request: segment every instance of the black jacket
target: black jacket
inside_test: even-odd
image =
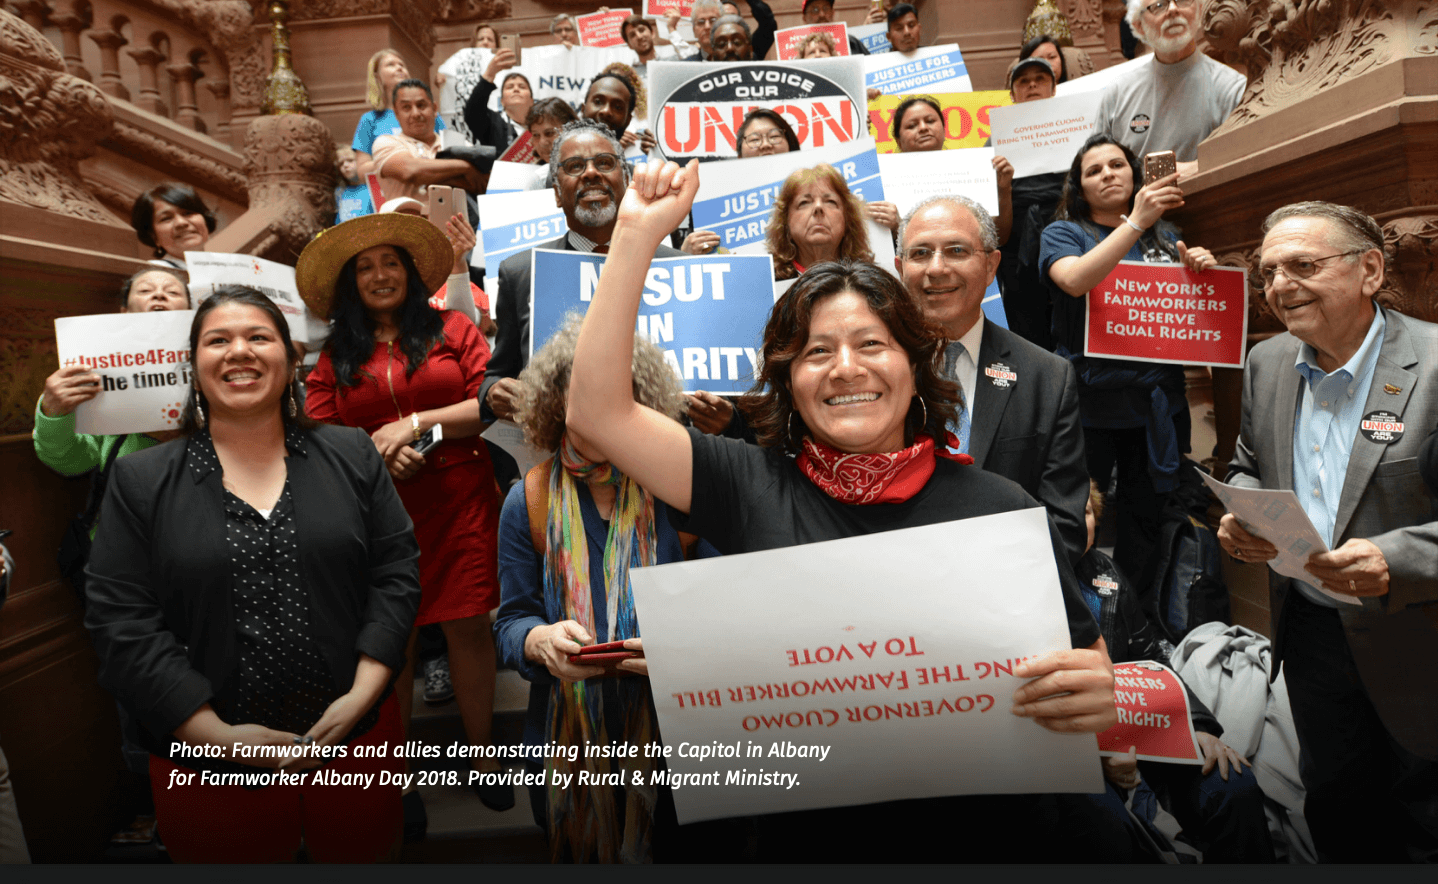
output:
[[[488,101],[498,85],[481,77],[463,107],[463,118],[473,137],[475,145],[488,145],[494,147],[497,155],[503,154],[515,138],[508,116],[502,111],[489,110]],[[498,79],[503,80],[503,72]]]
[[[99,657],[99,680],[141,723],[153,739],[169,735],[235,676],[239,652],[234,617],[221,470],[214,469],[198,481],[187,466],[189,441],[182,438],[115,461],[88,567],[86,621]],[[312,633],[341,694],[352,687],[359,653],[367,654],[398,673],[419,603],[418,548],[410,520],[372,440],[360,429],[323,425],[307,433],[307,453],[286,459],[304,584],[308,591]]]

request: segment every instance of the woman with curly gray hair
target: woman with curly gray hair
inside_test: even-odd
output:
[[[647,784],[656,760],[643,757],[609,759],[580,757],[579,745],[621,743],[644,746],[659,738],[648,678],[617,678],[616,660],[639,655],[622,652],[589,665],[573,662],[583,646],[640,636],[628,576],[630,568],[679,561],[700,543],[670,527],[666,506],[599,456],[586,440],[566,428],[568,389],[581,318],[572,314],[558,333],[537,352],[519,378],[523,390],[516,417],[530,443],[557,455],[534,469],[511,492],[501,513],[499,562],[502,599],[494,629],[501,660],[532,683],[524,736],[526,745],[552,744],[572,748],[573,756],[557,752],[542,764],[570,776],[586,770],[591,776],[574,781],[605,782],[603,775],[628,770],[624,783]],[[573,786],[565,790],[530,787],[535,820],[548,831],[552,861],[646,862],[652,859],[651,838],[661,794],[652,789]],[[634,400],[675,421],[685,408],[681,382],[657,346],[642,337],[634,341],[632,367]],[[547,769],[544,782],[556,781]]]

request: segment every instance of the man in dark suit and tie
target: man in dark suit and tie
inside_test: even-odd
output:
[[[1000,262],[996,228],[987,210],[965,197],[947,196],[926,200],[908,214],[900,227],[900,250],[895,260],[898,273],[931,322],[942,327],[951,342],[946,352],[946,372],[961,385],[965,401],[957,431],[962,448],[979,466],[1016,482],[1048,509],[1074,561],[1082,555],[1088,541],[1084,514],[1089,485],[1084,459],[1076,377],[1070,363],[1038,347],[984,317],[981,304]]]
[[[1242,423],[1228,482],[1239,487],[1292,490],[1331,551],[1309,556],[1302,582],[1269,571],[1274,676],[1282,666],[1301,750],[1306,819],[1321,859],[1342,862],[1406,861],[1438,858],[1438,673],[1432,658],[1438,643],[1438,496],[1421,481],[1417,455],[1425,436],[1438,422],[1438,326],[1376,306],[1385,271],[1383,230],[1371,217],[1346,206],[1313,202],[1285,206],[1266,218],[1259,270],[1268,304],[1289,331],[1254,346],[1244,376]],[[1244,562],[1267,562],[1279,554],[1275,545],[1227,513],[1218,534],[1225,551]]]
[[[542,244],[537,248],[607,253],[618,210],[630,180],[630,171],[623,160],[623,149],[611,129],[604,122],[581,120],[567,124],[556,138],[551,150],[549,181],[554,191],[556,203],[564,212],[568,230],[564,237]],[[482,416],[487,420],[512,419],[520,388],[517,377],[528,361],[530,344],[531,249],[511,256],[500,264],[495,312],[498,329],[495,345],[479,394]],[[683,256],[680,251],[661,245],[655,257]]]

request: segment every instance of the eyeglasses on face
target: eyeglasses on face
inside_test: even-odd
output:
[[[1181,8],[1186,8],[1190,7],[1194,4],[1195,0],[1156,0],[1158,1],[1144,6],[1144,11],[1152,15],[1158,15],[1165,11],[1171,5]]]
[[[621,157],[611,153],[602,153],[589,157],[569,157],[558,164],[561,171],[571,177],[577,177],[583,174],[587,167],[592,163],[599,174],[606,175],[613,172],[622,161]]]
[[[926,247],[914,247],[903,250],[902,255],[903,260],[910,263],[925,264],[930,263],[936,254],[940,256],[943,262],[949,264],[960,264],[966,262],[981,251],[987,254],[990,250],[985,249],[977,251],[965,245],[954,244],[944,246],[937,250]]]
[[[1335,258],[1344,257],[1361,253],[1365,250],[1350,250],[1345,252],[1317,258],[1296,258],[1260,267],[1252,283],[1255,288],[1267,289],[1273,285],[1280,270],[1291,281],[1307,280],[1316,274],[1320,268],[1320,263]]]
[[[766,144],[777,146],[787,143],[786,135],[780,130],[774,129],[767,132],[756,132],[748,134],[743,138],[743,143],[747,148],[758,149]]]

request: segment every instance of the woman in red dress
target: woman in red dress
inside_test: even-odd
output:
[[[473,745],[489,744],[495,677],[495,654],[488,614],[499,602],[496,549],[498,506],[492,467],[486,447],[473,437],[483,429],[476,395],[484,374],[488,351],[473,322],[459,312],[434,310],[428,303],[429,294],[442,286],[454,260],[450,241],[423,218],[399,214],[376,214],[349,221],[324,232],[304,250],[297,265],[297,287],[317,316],[331,315],[332,333],[307,381],[306,411],[313,419],[365,428],[383,456],[412,521],[421,552],[420,577],[423,592],[415,627],[439,622],[448,641],[451,675],[466,734]],[[407,667],[396,683],[405,722],[412,707],[415,632],[411,632]],[[497,811],[513,805],[512,789],[489,789],[479,797]],[[422,437],[438,424],[444,440],[422,455],[415,450]],[[476,770],[497,770],[494,759],[475,759]]]

